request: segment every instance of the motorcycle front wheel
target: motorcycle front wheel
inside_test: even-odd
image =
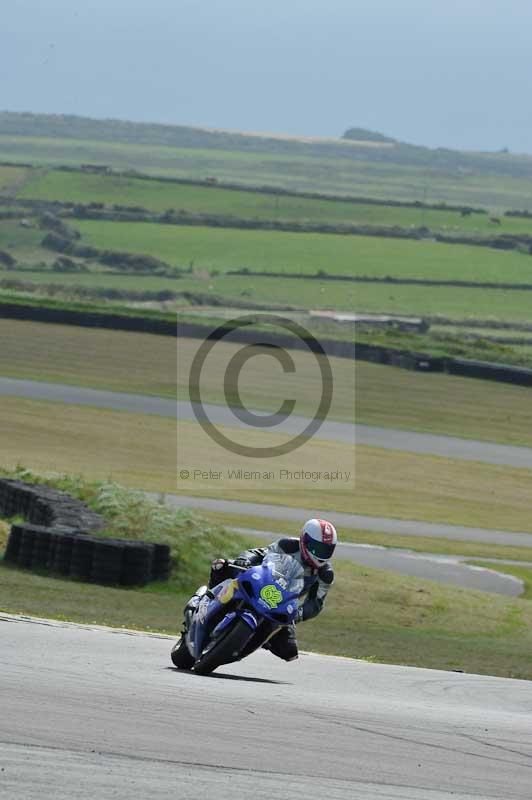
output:
[[[239,618],[236,618],[232,625],[228,627],[227,631],[208,648],[200,657],[194,665],[194,672],[204,675],[208,674],[215,670],[218,666],[236,661],[254,632],[246,622]]]
[[[176,642],[171,651],[171,659],[174,665],[179,669],[184,669],[191,670],[194,665],[194,659],[191,655],[185,643],[185,637],[183,634]]]

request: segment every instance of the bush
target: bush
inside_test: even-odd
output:
[[[71,228],[59,218],[50,212],[45,212],[40,216],[39,225],[42,229],[48,229],[53,231],[64,239],[69,240],[80,239],[80,234],[78,231]]]
[[[0,264],[1,264],[9,268],[14,267],[16,263],[16,259],[12,255],[6,251],[0,250]]]
[[[342,137],[344,139],[358,141],[367,141],[385,143],[397,143],[396,139],[386,136],[379,132],[357,127],[347,128]]]
[[[55,261],[52,268],[54,272],[71,273],[81,273],[88,272],[87,266],[79,262],[75,262],[69,258],[64,256],[60,256]]]

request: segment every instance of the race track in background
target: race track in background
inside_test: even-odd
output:
[[[454,437],[437,435],[325,420],[316,434],[318,438],[382,448],[513,467],[532,469],[532,448],[498,444]],[[0,378],[0,395],[23,397],[27,399],[41,400],[150,414],[183,420],[195,420],[191,402],[149,396],[114,392],[42,382]],[[246,427],[227,407],[213,404],[204,404],[205,412],[214,423],[236,427]],[[296,434],[304,428],[309,420],[303,417],[291,416],[274,428],[276,433]]]

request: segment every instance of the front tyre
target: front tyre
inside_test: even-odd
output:
[[[253,635],[254,632],[247,623],[238,617],[225,633],[218,639],[213,644],[207,651],[203,653],[194,665],[194,672],[204,675],[208,674],[215,670],[218,666],[238,660],[245,646]]]
[[[191,670],[194,665],[194,659],[187,648],[184,634],[176,642],[171,651],[171,659],[174,665],[179,669]]]

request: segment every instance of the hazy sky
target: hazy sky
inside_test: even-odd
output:
[[[3,0],[0,21],[0,108],[86,115],[294,134],[336,136],[352,125],[375,129],[405,140],[426,145],[495,150],[507,146],[513,151],[532,152],[532,3],[528,0],[363,0],[254,0],[44,0]]]

